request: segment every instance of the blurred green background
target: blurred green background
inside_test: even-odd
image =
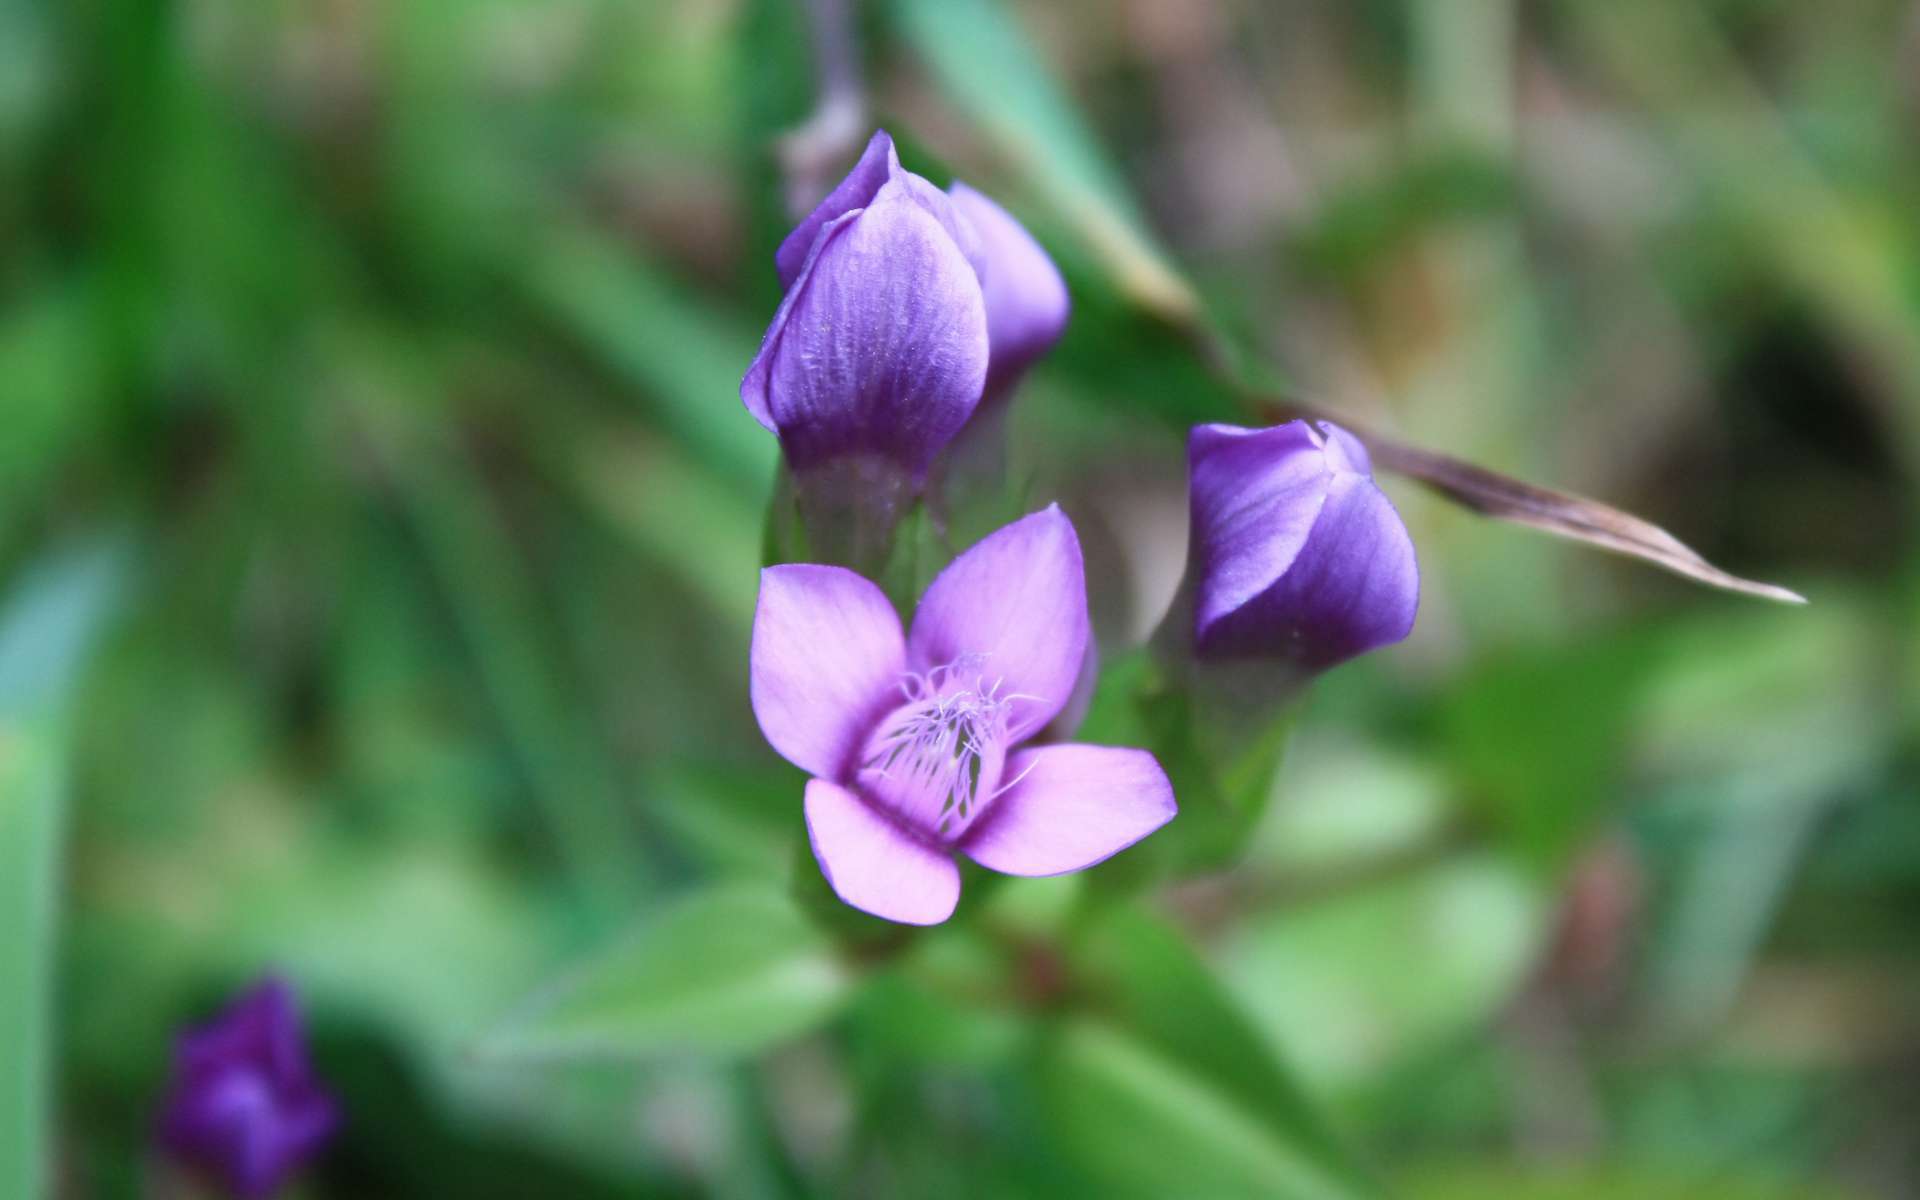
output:
[[[839,948],[786,897],[804,873],[797,775],[762,744],[746,702],[746,642],[776,448],[738,405],[737,382],[778,299],[770,252],[791,221],[777,144],[816,103],[807,9],[787,0],[0,0],[0,1194],[156,1195],[148,1126],[174,1032],[268,967],[296,980],[349,1126],[300,1193],[314,1197],[1359,1195],[1553,1197],[1920,1196],[1920,544],[1920,7],[1895,1],[871,0],[854,20],[867,111],[937,183],[959,174],[1014,209],[1067,271],[1076,317],[1017,403],[1015,460],[1035,502],[1060,497],[1082,529],[1102,647],[1116,656],[1149,632],[1183,561],[1185,423],[1244,416],[1182,330],[1216,330],[1252,373],[1412,441],[1637,511],[1731,569],[1804,591],[1808,608],[1773,608],[1473,516],[1390,479],[1423,561],[1424,602],[1413,640],[1328,675],[1303,707],[1266,819],[1232,866],[1158,887],[1090,933],[1062,931],[1085,879],[1010,883],[910,946]],[[1315,1172],[1334,1158],[1366,1164],[1350,1191]]]

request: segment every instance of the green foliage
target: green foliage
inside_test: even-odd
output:
[[[746,649],[768,524],[778,447],[739,407],[737,386],[779,295],[769,256],[793,218],[779,147],[817,101],[808,5],[788,0],[310,4],[0,1],[0,1193],[150,1193],[148,1132],[174,1032],[268,968],[298,982],[349,1125],[303,1195],[1148,1196],[1849,1196],[1832,1179],[1911,1192],[1914,923],[1920,904],[1917,478],[1920,474],[1920,184],[1897,4],[1279,6],[944,0],[854,4],[867,110],[940,185],[957,175],[1002,199],[1059,260],[1075,304],[1066,337],[1024,385],[977,505],[910,516],[881,581],[904,606],[956,550],[1006,516],[1059,500],[1082,529],[1105,668],[1078,739],[1153,747],[1174,779],[1182,814],[1147,842],[1074,879],[1007,880],[967,866],[961,909],[945,928],[904,931],[841,905],[811,860],[797,773],[763,745],[747,699]],[[1246,387],[1297,395],[1517,477],[1573,487],[1654,517],[1720,562],[1803,588],[1806,611],[1757,611],[1463,514],[1388,481],[1418,543],[1425,595],[1417,634],[1253,715],[1209,705],[1147,641],[1182,561],[1185,426],[1248,417]]]
[[[831,1016],[846,996],[849,979],[831,946],[775,887],[743,884],[697,893],[652,916],[626,942],[553,985],[483,1043],[482,1054],[515,1058],[609,1058],[693,1052],[746,1055],[808,1030]]]
[[[119,598],[126,571],[124,547],[109,538],[63,548],[26,571],[0,610],[0,977],[10,981],[0,992],[0,1184],[11,1194],[34,1197],[47,1190],[53,1156],[52,1047],[56,1033],[54,993],[67,804],[66,755],[70,701],[101,627]]]
[[[1083,992],[1092,1015],[1070,1020],[1055,1061],[1043,1067],[1043,1078],[1062,1137],[1075,1146],[1092,1171],[1158,1194],[1182,1190],[1177,1178],[1187,1176],[1186,1189],[1330,1197],[1372,1195],[1372,1189],[1270,1045],[1264,1042],[1176,930],[1138,911],[1122,908],[1097,918],[1077,934],[1068,951],[1074,986]]]

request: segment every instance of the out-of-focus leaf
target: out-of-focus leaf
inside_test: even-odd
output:
[[[444,432],[390,405],[362,396],[353,410],[367,446],[405,504],[503,725],[563,857],[597,918],[605,920],[638,892],[646,864],[621,800],[623,789],[595,730],[574,718],[576,702],[562,669],[553,629],[495,497],[489,494],[474,461]],[[405,395],[380,347],[358,348],[374,396]],[[432,395],[445,389],[443,379],[404,380]]]
[[[480,1045],[483,1055],[533,1059],[616,1058],[691,1052],[731,1055],[751,1054],[810,1029],[832,1016],[849,994],[850,978],[828,941],[778,889],[736,884],[695,894],[654,915],[630,941],[540,995]]]
[[[1737,1171],[1695,1172],[1624,1167],[1549,1169],[1520,1169],[1492,1165],[1466,1164],[1458,1166],[1420,1168],[1402,1177],[1403,1194],[1423,1200],[1479,1200],[1496,1195],[1504,1200],[1694,1200],[1707,1195],[1719,1200],[1848,1200],[1858,1194],[1838,1186],[1812,1185],[1803,1178],[1774,1178]]]
[[[0,518],[11,517],[14,508],[34,500],[47,473],[58,467],[99,416],[100,364],[90,350],[89,307],[92,297],[80,287],[45,292],[34,302],[0,318],[0,380],[4,380],[6,430],[0,441]]]
[[[1305,1077],[1330,1085],[1359,1081],[1475,1026],[1507,1000],[1524,979],[1544,930],[1544,901],[1520,869],[1493,855],[1471,855],[1433,865],[1412,875],[1299,906],[1248,916],[1223,945],[1225,976],[1234,993],[1271,1039],[1287,1051]]]
[[[782,871],[791,859],[794,843],[802,831],[801,806],[803,784],[789,767],[774,762],[762,767],[724,767],[691,763],[674,763],[649,766],[638,785],[650,818],[672,836],[684,851],[719,871],[768,877]]]
[[[1277,1129],[1196,1075],[1187,1064],[1102,1022],[1078,1018],[1062,1029],[1041,1071],[1042,1099],[1061,1146],[1125,1196],[1262,1196],[1332,1200],[1366,1194],[1328,1175]]]
[[[10,722],[0,728],[0,973],[10,982],[0,990],[0,1186],[8,1195],[42,1195],[47,1161],[51,975],[57,908],[57,864],[63,796],[58,739],[50,731]]]
[[[1043,1089],[1062,1138],[1084,1156],[1087,1168],[1160,1194],[1369,1195],[1375,1190],[1281,1061],[1272,1043],[1262,1038],[1177,931],[1139,910],[1122,908],[1103,915],[1082,931],[1068,950],[1072,987],[1091,1011],[1064,1029],[1058,1054],[1042,1066]],[[1169,1186],[1191,1170],[1200,1174],[1180,1186]]]
[[[1876,678],[1875,657],[1881,650],[1873,612],[1840,601],[1803,614],[1747,612],[1737,621],[1696,622],[1670,630],[1641,715],[1640,750],[1650,768],[1671,782],[1639,816],[1672,861],[1674,882],[1647,954],[1647,1002],[1668,1028],[1713,1029],[1734,1002],[1821,827],[1834,808],[1867,792],[1900,734],[1891,677]]]
[[[729,619],[743,635],[751,625],[760,548],[761,518],[757,502],[760,484],[743,488],[738,478],[703,469],[672,448],[584,433],[566,444],[564,463],[556,462],[587,504],[649,557],[671,567],[713,610]],[[715,403],[725,408],[725,396]]]
[[[1033,42],[999,0],[896,0],[895,9],[904,37],[933,68],[945,88],[1083,235],[1112,272],[1116,283],[1135,303],[1174,323],[1187,323],[1199,309],[1197,298],[1156,243],[1125,184],[1033,48]]]
[[[49,1111],[48,1077],[53,1034],[51,1005],[65,799],[66,708],[90,647],[120,589],[124,571],[124,551],[111,541],[66,548],[35,565],[21,578],[0,617],[0,981],[0,1092],[0,1194],[24,1197],[47,1195]]]
[[[1586,640],[1568,648],[1508,656],[1476,670],[1449,698],[1441,715],[1451,756],[1469,798],[1519,854],[1544,870],[1556,867],[1589,830],[1615,783],[1611,768],[1620,760],[1636,698],[1654,653],[1647,638],[1621,635]]]
[[[707,312],[657,276],[626,249],[586,230],[572,229],[553,232],[534,257],[535,271],[525,282],[532,300],[622,377],[641,386],[660,425],[712,470],[756,496],[763,495],[777,456],[776,440],[755,422],[738,400],[739,384],[756,350],[754,332]]]

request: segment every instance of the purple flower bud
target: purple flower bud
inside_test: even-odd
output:
[[[877,130],[851,172],[782,242],[774,258],[786,296],[741,387],[748,411],[780,437],[790,465],[803,473],[830,461],[872,455],[898,465],[916,486],[934,457],[981,403],[1006,395],[1028,367],[1058,341],[1070,309],[1064,281],[1046,253],[1016,220],[984,195],[957,181],[949,194],[901,167],[890,136]]]
[[[917,484],[934,458],[972,414],[980,399],[988,364],[988,335],[982,290],[970,256],[980,253],[979,239],[946,196],[926,180],[901,169],[886,134],[877,133],[853,171],[781,246],[775,260],[788,290],[742,383],[741,398],[754,417],[779,436],[790,465],[803,474],[836,460],[879,459],[896,467]]]
[[[1065,282],[1048,254],[1020,223],[990,198],[957,180],[948,189],[954,205],[979,235],[981,251],[976,263],[984,293],[990,345],[990,359],[983,403],[989,403],[1008,394],[1021,375],[1059,340],[1069,315],[1070,304]]]
[[[157,1128],[160,1143],[171,1156],[224,1185],[231,1194],[249,1200],[267,1196],[320,1149],[339,1124],[338,1108],[311,1072],[294,995],[286,982],[270,977],[237,999],[216,1020],[182,1033],[176,1042],[173,1075]]]
[[[760,728],[776,751],[812,775],[803,802],[812,849],[833,890],[848,904],[891,921],[937,924],[952,914],[961,888],[955,852],[1002,874],[1057,875],[1093,865],[1153,832],[1176,814],[1172,788],[1155,758],[1143,750],[1074,744],[1023,747],[1069,703],[1085,662],[1088,623],[1083,564],[1075,530],[1055,506],[992,533],[953,561],[928,587],[907,631],[880,588],[850,569],[813,564],[778,565],[763,570],[751,648],[751,699]]]
[[[1263,430],[1213,424],[1194,428],[1189,439],[1195,654],[1206,659],[1277,659],[1319,670],[1407,636],[1413,626],[1418,600],[1418,570],[1411,539],[1392,504],[1373,482],[1368,454],[1356,437],[1332,425],[1298,420]]]

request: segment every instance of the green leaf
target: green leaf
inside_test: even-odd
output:
[[[0,990],[0,1192],[20,1196],[42,1195],[47,1155],[50,1010],[50,976],[57,919],[57,865],[63,799],[56,734],[44,727],[28,728],[12,723],[0,729],[0,975],[10,982]]]
[[[756,353],[755,331],[707,310],[628,250],[582,228],[560,228],[543,240],[531,277],[520,281],[532,303],[620,378],[642,389],[656,422],[682,444],[690,457],[743,488],[763,489],[778,455],[775,439],[755,423],[738,401],[740,378]]]
[[[1351,1085],[1481,1027],[1523,984],[1536,959],[1548,914],[1538,884],[1508,859],[1490,852],[1468,851],[1404,876],[1376,881],[1299,906],[1248,912],[1220,946],[1226,981],[1273,1043],[1284,1047],[1305,1077],[1328,1086]]]
[[[1095,743],[1140,746],[1152,750],[1168,774],[1180,809],[1177,819],[1100,876],[1113,885],[1133,886],[1155,877],[1212,869],[1232,861],[1242,853],[1266,808],[1292,723],[1291,709],[1280,707],[1251,720],[1232,722],[1231,732],[1221,730],[1228,722],[1209,722],[1199,710],[1191,690],[1175,685],[1145,649],[1117,659],[1103,671],[1078,739]]]
[[[943,87],[972,117],[988,137],[1029,176],[1113,273],[1117,286],[1137,304],[1172,322],[1186,324],[1198,309],[1198,299],[1154,239],[1126,185],[1032,47],[1033,42],[998,0],[896,0],[895,9],[904,39],[929,63]]]
[[[1852,1190],[1789,1176],[1770,1177],[1761,1170],[1727,1169],[1695,1170],[1634,1165],[1551,1168],[1465,1163],[1455,1166],[1425,1166],[1406,1176],[1407,1194],[1430,1200],[1477,1200],[1494,1195],[1507,1200],[1615,1200],[1625,1196],[1638,1200],[1688,1200],[1709,1194],[1719,1200],[1843,1200],[1858,1195]]]
[[[629,1058],[672,1052],[747,1055],[802,1033],[830,1018],[848,996],[851,979],[827,940],[780,891],[757,885],[732,885],[697,893],[655,915],[625,944],[537,997],[480,1047],[483,1054],[517,1058]]]
[[[0,981],[0,1101],[0,1194],[24,1197],[46,1195],[49,1051],[53,1043],[51,989],[58,921],[59,865],[65,802],[66,709],[88,651],[119,589],[125,564],[118,544],[102,541],[58,553],[26,573],[0,617]]]
[[[1189,1064],[1165,1055],[1121,1031],[1095,1021],[1081,1020],[1066,1027],[1042,1073],[1043,1102],[1061,1144],[1126,1195],[1159,1196],[1259,1196],[1300,1198],[1342,1198],[1360,1194],[1325,1172],[1278,1130],[1194,1073]]]
[[[1652,660],[1647,639],[1629,634],[1531,653],[1508,655],[1484,665],[1450,698],[1441,716],[1450,755],[1464,787],[1509,845],[1526,861],[1550,873],[1589,833],[1611,793],[1629,721]]]
[[[1083,930],[1070,949],[1074,985],[1092,1011],[1070,1024],[1042,1068],[1043,1098],[1059,1135],[1095,1171],[1154,1194],[1245,1194],[1352,1197],[1374,1194],[1374,1188],[1267,1041],[1262,1038],[1176,929],[1138,909],[1111,911]]]

